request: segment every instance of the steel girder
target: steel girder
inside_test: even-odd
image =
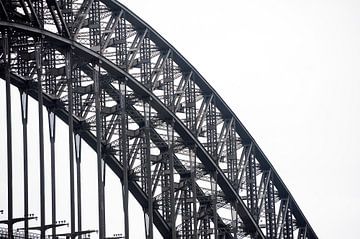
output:
[[[175,131],[181,136],[181,140],[184,145],[183,147],[187,147],[196,145],[197,148],[196,153],[200,160],[204,160],[203,162],[206,169],[211,172],[216,170],[210,157],[200,143],[195,140],[189,132],[186,136],[187,129],[179,119],[173,118],[167,108],[162,105],[160,101],[155,98],[149,98],[150,92],[146,93],[147,90],[135,80],[131,81],[132,77],[114,66],[111,62],[91,51],[75,43],[72,43],[73,51],[75,55],[82,56],[81,60],[87,59],[88,61],[99,60],[99,65],[110,72],[116,78],[120,77],[124,81],[126,76],[127,87],[128,85],[140,98],[148,100],[153,107],[155,109],[159,111],[159,118],[162,118],[166,123],[170,119],[175,119],[174,126]],[[36,36],[41,36],[46,41],[50,40],[51,46],[60,49],[64,48],[70,41],[68,41],[51,33],[41,30],[25,26],[25,27],[15,23],[0,22],[0,26],[5,26],[10,27],[14,30],[17,29],[28,32],[29,35]],[[234,203],[234,201],[227,195],[229,190],[231,190],[230,185],[225,185],[225,190],[223,190],[227,201]],[[235,204],[236,209],[240,214],[244,212],[240,211],[247,208],[242,204],[243,208]],[[232,192],[238,201],[242,202],[238,195],[234,192]],[[163,234],[166,237],[165,231],[161,231],[161,226],[159,229]],[[222,179],[226,182],[225,175]],[[67,98],[63,96],[59,98],[61,99]],[[222,188],[223,184],[219,183],[220,187]],[[248,234],[247,231],[242,233]],[[87,121],[87,123],[91,123],[91,121]],[[186,173],[182,174],[186,176]],[[89,119],[92,120],[91,116]]]
[[[105,119],[119,109],[107,106],[106,99],[110,94],[106,86],[116,81],[126,82],[126,86],[131,92],[131,99],[135,96],[142,109],[141,115],[144,119],[140,141],[150,146],[151,131],[150,122],[154,122],[158,127],[167,127],[168,150],[172,156],[159,167],[168,167],[162,173],[151,164],[151,152],[143,152],[139,172],[143,179],[141,191],[153,198],[151,187],[152,181],[151,175],[159,175],[162,186],[163,203],[174,202],[175,198],[165,192],[168,184],[174,193],[174,179],[168,176],[177,153],[186,153],[190,158],[190,165],[178,183],[188,185],[188,190],[179,190],[187,199],[183,200],[181,215],[189,214],[191,221],[183,220],[178,229],[181,237],[200,236],[207,239],[211,233],[217,236],[219,224],[229,221],[227,235],[241,236],[249,233],[254,237],[264,237],[263,232],[270,238],[292,238],[294,234],[300,237],[316,238],[316,235],[282,181],[256,143],[238,119],[215,91],[189,63],[168,43],[149,26],[134,14],[116,1],[61,1],[60,5],[55,1],[49,1],[23,4],[10,1],[10,14],[2,14],[2,29],[15,28],[37,38],[41,36],[63,54],[70,51],[93,63],[93,85],[76,88],[84,91],[101,86],[97,91],[105,96],[92,97],[92,104],[98,98],[97,117],[75,114],[89,124],[94,123],[93,118],[100,119],[96,124],[97,149],[99,153],[99,141],[111,142],[105,140],[103,132],[114,132],[112,124],[117,121]],[[160,209],[165,216],[160,220],[158,209],[147,211],[147,217],[152,218],[165,238],[170,231],[165,229],[170,223],[174,232],[174,218],[169,218],[165,208]],[[201,203],[195,185],[203,181],[209,181],[209,195],[214,194],[214,198]],[[50,91],[52,82],[59,85],[57,91],[61,93],[65,86],[61,86],[60,80],[49,77],[48,90],[44,89],[47,94],[59,96]],[[64,67],[48,67],[48,70],[63,76]],[[69,91],[69,95],[63,94],[61,99],[70,102],[73,96]],[[230,214],[218,216],[222,208],[227,208]],[[150,199],[148,203],[142,202],[142,206],[147,209],[153,206]],[[75,105],[81,105],[81,98],[77,92],[73,94],[78,101]],[[100,117],[100,111],[108,111],[107,117]],[[91,112],[87,107],[77,107],[86,112]],[[104,78],[97,87],[97,77]],[[55,30],[56,35],[41,29]],[[156,116],[151,116],[151,108],[157,112]],[[78,72],[86,72],[80,67],[76,67]],[[67,79],[71,78],[71,74],[68,67]],[[192,163],[191,154],[197,155]],[[8,20],[21,23],[9,23]],[[196,162],[196,157],[201,163]],[[221,216],[225,218],[217,220]]]

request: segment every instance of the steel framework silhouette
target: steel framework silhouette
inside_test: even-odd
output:
[[[8,218],[0,222],[8,226],[0,231],[0,238],[29,238],[36,237],[28,223],[35,216],[29,215],[28,156],[28,95],[38,101],[39,147],[40,206],[39,217],[39,238],[58,237],[80,238],[91,231],[82,230],[81,153],[81,140],[85,141],[97,153],[98,229],[99,238],[106,238],[104,191],[105,179],[104,169],[106,164],[122,182],[124,225],[123,235],[115,238],[129,238],[129,218],[128,201],[130,192],[143,208],[146,238],[154,238],[154,225],[164,238],[318,238],[287,188],[269,161],[255,141],[236,116],[217,93],[184,57],[149,25],[116,0],[0,0],[1,78],[6,81],[7,157],[2,160],[7,167],[7,207],[3,205]],[[70,184],[70,224],[69,233],[59,235],[56,228],[63,224],[57,222],[56,211],[57,206],[55,184],[57,172],[55,165],[55,121],[56,117],[67,123],[69,148],[75,148],[75,152],[69,150],[70,168]],[[11,84],[19,89],[21,98],[23,141],[23,163],[24,216],[20,218],[13,217],[13,178],[12,155]],[[45,183],[44,127],[49,127],[51,147],[51,208],[45,206]],[[22,222],[25,229],[20,232],[14,231],[14,223]],[[48,109],[48,125],[43,120],[43,109]],[[51,224],[46,224],[45,214],[51,214]]]

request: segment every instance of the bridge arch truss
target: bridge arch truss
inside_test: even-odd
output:
[[[10,0],[0,2],[1,58],[1,76],[6,82],[7,104],[11,106],[10,83],[20,89],[24,136],[26,135],[28,95],[37,100],[39,105],[40,173],[40,204],[44,205],[44,141],[42,111],[44,106],[48,109],[50,141],[55,144],[55,118],[59,118],[69,125],[69,148],[75,147],[75,152],[69,152],[70,164],[70,194],[71,208],[69,237],[74,238],[82,234],[81,219],[81,192],[75,192],[75,167],[81,163],[81,138],[97,152],[99,237],[106,238],[104,191],[105,177],[104,173],[105,163],[122,181],[125,239],[129,237],[129,212],[128,205],[129,191],[143,207],[146,238],[153,238],[154,225],[164,238],[318,238],[276,171],[255,141],[236,116],[216,92],[187,60],[158,33],[123,5],[113,0]],[[8,202],[7,237],[11,237],[15,220],[12,214],[11,119],[11,110],[7,109],[8,137]],[[40,217],[40,237],[45,238],[47,226],[45,216],[48,210],[41,206]],[[52,201],[51,237],[56,235],[56,202]],[[24,206],[25,237],[28,232],[28,212]],[[23,148],[27,147],[24,139]]]

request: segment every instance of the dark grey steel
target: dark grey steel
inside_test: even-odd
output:
[[[24,90],[20,89],[21,114],[22,114],[23,136],[23,166],[24,188],[24,218],[29,218],[28,197],[28,193],[29,195],[28,188],[28,150],[27,133],[28,111],[28,95]],[[28,229],[29,225],[28,220],[24,220],[24,234],[25,238],[28,238]]]
[[[43,116],[43,104],[42,83],[42,79],[41,79],[43,75],[41,70],[42,60],[42,46],[43,46],[41,37],[39,38],[35,45],[36,70],[37,77],[38,81],[37,83],[38,89],[38,106],[39,128],[39,156],[40,168],[39,166],[40,172],[40,225],[41,223],[40,230],[40,238],[45,239],[45,210],[46,212],[45,203],[45,180],[44,157],[44,149]]]
[[[55,167],[56,169],[55,156],[55,132],[56,126],[55,128],[56,121],[56,117],[54,113],[50,108],[48,114],[50,141],[51,161],[51,195],[52,213],[51,220],[53,225],[57,224],[56,223],[56,172]],[[56,234],[56,227],[52,227],[52,237],[55,238]]]
[[[103,175],[105,164],[102,157],[102,139],[101,134],[102,136],[101,120],[100,109],[101,109],[100,105],[101,101],[100,96],[101,92],[100,88],[99,75],[100,68],[95,62],[95,68],[93,72],[94,76],[95,89],[94,91],[95,95],[96,127],[97,142],[96,146],[97,156],[97,162],[98,184],[98,195],[99,201],[98,199],[99,221],[99,239],[105,239],[105,213],[104,190],[104,186]]]
[[[126,87],[125,83],[121,82],[119,82],[120,99],[121,115],[121,122],[120,126],[121,128],[121,132],[119,132],[121,136],[122,137],[118,139],[121,140],[122,159],[123,169],[123,204],[124,222],[124,226],[125,230],[124,233],[124,237],[125,239],[129,239],[129,207],[128,203],[129,197],[129,190],[128,173],[129,169],[128,156],[128,147],[126,134],[127,129],[126,108],[125,110],[126,104]]]
[[[78,222],[77,227],[78,225],[78,231],[82,231],[82,203],[81,184],[81,139],[80,135],[76,133],[74,136],[75,144],[76,167],[77,183],[77,216]]]
[[[11,109],[11,103],[10,80],[10,57],[9,40],[9,36],[10,32],[6,29],[3,33],[3,38],[2,42],[3,48],[3,55],[5,75],[6,85],[6,111],[7,133],[7,176],[8,198],[8,208],[7,212],[8,216],[8,237],[11,238],[13,231],[13,176],[12,157],[12,144]]]
[[[69,117],[69,123],[68,121],[69,129],[69,133],[68,137],[69,141],[69,149],[70,177],[70,217],[71,239],[75,238],[75,202],[74,177],[74,154],[73,150],[74,146],[73,139],[74,135],[73,134],[73,117]],[[73,93],[72,74],[71,51],[68,49],[65,54],[65,68],[67,84],[68,92],[68,110],[70,115],[74,114],[73,113]]]
[[[7,32],[10,28],[13,35],[9,50],[15,58],[8,71],[4,71],[5,79],[13,84],[39,100],[39,111],[41,219],[41,238],[45,238],[45,229],[52,228],[52,235],[56,234],[54,227],[57,203],[52,202],[52,225],[45,225],[45,192],[42,105],[46,106],[69,125],[70,173],[70,233],[65,234],[72,238],[82,233],[80,143],[81,138],[97,151],[99,234],[100,239],[106,238],[105,207],[105,168],[110,167],[122,182],[125,239],[129,237],[128,191],[132,193],[144,209],[146,239],[154,237],[153,223],[164,238],[280,238],[318,238],[314,232],[289,192],[254,140],[216,92],[188,62],[167,42],[149,26],[124,6],[113,0],[62,0],[31,1],[15,0],[0,4],[0,29]],[[77,232],[75,228],[75,217],[74,164],[73,153],[74,139],[76,154],[77,193]],[[24,146],[24,164],[27,145],[26,124],[23,116]],[[52,197],[55,198],[55,168],[52,162]],[[54,141],[50,137],[52,161],[54,161]],[[24,175],[24,196],[27,189]]]

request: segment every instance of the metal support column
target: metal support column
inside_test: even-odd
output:
[[[129,219],[128,202],[129,198],[128,179],[128,167],[129,169],[128,160],[128,156],[127,151],[128,149],[126,131],[127,131],[126,108],[126,101],[125,103],[126,95],[126,86],[124,82],[119,82],[120,87],[120,91],[121,97],[120,96],[121,116],[121,129],[120,136],[121,134],[121,139],[119,139],[121,143],[121,152],[123,167],[124,174],[123,177],[123,203],[124,219],[125,235],[125,239],[129,239]]]
[[[216,239],[220,238],[218,236],[218,222],[217,205],[218,190],[217,185],[217,171],[213,172],[213,178],[211,178],[211,184],[212,193],[211,204],[213,212],[213,216],[214,232],[214,238]]]
[[[269,179],[269,183],[266,191],[265,200],[265,212],[266,232],[266,236],[269,238],[275,238],[277,237],[277,233],[275,207],[275,196],[274,185],[272,179],[272,175],[271,170],[268,174]]]
[[[67,49],[65,60],[65,67],[67,83],[68,91],[68,99],[69,123],[68,121],[69,129],[69,150],[70,172],[70,211],[71,209],[70,216],[70,220],[71,238],[75,238],[75,201],[74,178],[74,157],[73,148],[74,148],[73,139],[73,94],[72,75],[71,70],[72,72],[71,57],[71,51]]]
[[[99,239],[105,239],[105,209],[104,190],[104,186],[103,175],[105,164],[102,158],[102,127],[100,111],[101,111],[100,93],[100,84],[99,79],[100,67],[97,65],[95,65],[95,69],[93,73],[93,78],[95,86],[95,95],[96,117],[96,126],[97,148],[97,162],[98,184],[98,199],[99,221]]]
[[[217,152],[218,151],[217,144],[218,146],[217,129],[217,117],[215,103],[212,95],[209,100],[209,104],[208,108],[206,112],[206,127],[207,145],[207,149],[210,153],[212,157],[217,165],[219,160]],[[217,239],[218,235],[217,208],[216,209],[217,201],[217,173],[215,170],[212,174],[211,183],[212,196],[211,197],[211,205],[213,212],[214,235],[214,238]]]
[[[171,210],[170,208],[171,219],[170,224],[171,222],[171,230],[172,236],[171,234],[172,239],[176,239],[176,218],[175,205],[175,201],[174,172],[174,143],[174,120],[172,120],[170,128],[169,125],[167,129],[168,133],[168,139],[169,151],[169,155],[170,183],[170,202]]]
[[[81,138],[79,134],[75,134],[74,139],[75,137],[75,151],[76,161],[77,181],[77,208],[78,230],[80,233],[82,230],[82,208],[81,185]]]
[[[170,146],[169,144],[170,162],[170,183],[171,181],[170,188],[170,197],[171,211],[170,209],[171,215],[171,235],[172,239],[176,239],[176,221],[175,202],[175,187],[174,172],[175,174],[174,167],[174,120],[172,120],[171,125]]]
[[[3,55],[5,75],[6,85],[6,106],[7,128],[7,171],[8,193],[8,238],[12,238],[13,224],[13,197],[12,164],[12,137],[11,114],[11,109],[10,74],[10,61],[9,36],[7,29],[3,33],[3,49],[4,53]]]
[[[172,118],[171,123],[167,125],[168,151],[168,161],[164,164],[169,163],[169,172],[164,174],[165,187],[167,192],[164,197],[164,201],[170,203],[169,208],[164,208],[164,211],[169,213],[168,220],[170,221],[171,227],[172,238],[174,239],[176,238],[175,215],[175,200],[174,196],[175,192],[174,185],[174,127],[174,121]],[[168,52],[164,61],[163,79],[164,83],[164,102],[166,106],[173,110],[175,109],[174,105],[175,101],[174,95],[174,70],[173,59],[168,57],[172,53]],[[168,206],[164,202],[163,207]],[[170,188],[170,193],[169,190],[169,186]]]
[[[148,206],[147,208],[144,216],[145,220],[145,224],[146,238],[149,239],[153,239],[153,207],[152,186],[151,164],[150,152],[151,154],[150,147],[150,128],[149,130],[150,124],[150,106],[146,101],[144,104],[145,132],[145,134],[146,160],[145,164],[146,170],[146,185],[148,200]]]
[[[27,218],[29,217],[28,204],[28,152],[27,133],[28,111],[28,95],[26,91],[20,91],[21,111],[22,116],[23,134],[23,161],[24,193],[24,219],[25,217],[24,224],[24,234],[25,238],[28,238],[28,230],[29,226]]]
[[[194,146],[193,151],[190,151],[190,155],[191,179],[192,199],[192,204],[193,202],[192,208],[193,226],[194,224],[193,231],[193,238],[198,238],[197,224],[198,220],[197,215],[197,201],[196,182],[196,169],[197,171],[196,163],[197,159],[196,158],[196,146]]]
[[[55,159],[55,129],[56,117],[53,111],[49,110],[48,116],[49,126],[50,141],[51,153],[51,194],[52,214],[52,225],[57,225],[56,224],[56,180]],[[56,234],[56,227],[54,226],[52,228],[52,237],[55,238]]]
[[[35,45],[36,65],[38,92],[38,99],[39,133],[39,141],[40,175],[40,230],[40,238],[45,239],[45,210],[46,212],[45,203],[45,179],[44,156],[44,150],[43,115],[43,106],[42,83],[42,53],[41,55],[42,47],[42,39],[38,39]]]

